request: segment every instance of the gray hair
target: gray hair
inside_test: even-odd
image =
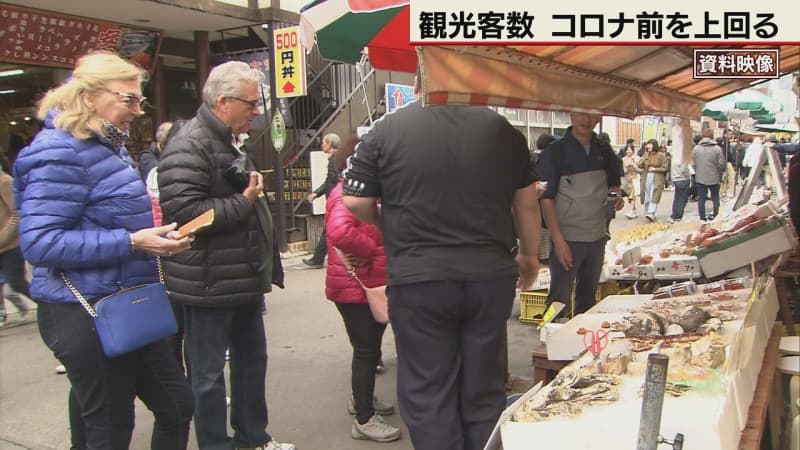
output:
[[[173,126],[173,122],[167,121],[160,124],[157,129],[155,135],[156,142],[163,148],[165,146],[170,130]]]
[[[209,108],[213,108],[216,104],[219,98],[226,97],[237,97],[241,95],[242,87],[242,83],[253,83],[259,86],[263,83],[264,75],[259,71],[252,68],[246,63],[238,61],[229,61],[213,68],[210,73],[203,89],[203,101]]]
[[[323,142],[325,142],[330,145],[333,149],[337,149],[339,148],[341,144],[341,140],[340,136],[334,133],[328,133],[330,134],[326,134],[323,138]]]

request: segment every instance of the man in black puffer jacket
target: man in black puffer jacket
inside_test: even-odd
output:
[[[195,401],[195,429],[199,448],[242,448],[293,449],[292,444],[278,444],[266,431],[268,420],[265,396],[266,342],[262,312],[265,292],[269,292],[271,284],[282,286],[283,274],[273,235],[271,216],[263,192],[262,178],[243,149],[243,136],[249,129],[251,120],[260,112],[257,107],[262,74],[241,62],[229,62],[212,69],[203,91],[203,103],[195,117],[170,140],[157,167],[161,207],[166,221],[183,224],[209,209],[214,209],[214,221],[210,228],[197,232],[192,249],[165,259],[166,284],[173,300],[184,305],[186,350],[191,368],[191,380]],[[235,440],[227,436],[227,416],[224,371],[226,349],[230,349],[231,414]]]

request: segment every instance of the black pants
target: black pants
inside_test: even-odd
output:
[[[129,449],[134,423],[134,398],[138,395],[155,416],[150,448],[169,450],[186,449],[193,406],[190,388],[165,339],[133,352],[114,358],[107,358],[102,352],[89,315],[79,303],[55,303],[39,302],[38,307],[38,324],[42,339],[66,369],[71,385],[70,397],[74,396],[77,405],[72,404],[70,410],[74,415],[79,409],[84,428],[87,449],[120,450]]]
[[[25,262],[19,246],[14,248],[0,254],[0,269],[5,277],[7,283],[11,286],[14,291],[29,297],[29,284],[25,276]]]
[[[547,302],[548,306],[555,300],[569,305],[574,284],[575,289],[574,304],[574,314],[580,314],[594,306],[604,258],[606,239],[604,238],[593,242],[583,242],[567,241],[572,255],[572,266],[570,270],[566,270],[558,260],[555,251],[555,245],[551,242],[550,264],[551,282]]]
[[[364,303],[336,303],[336,307],[343,319],[353,351],[351,366],[351,384],[356,412],[356,417],[360,423],[365,423],[374,415],[373,400],[375,381],[375,368],[380,359],[382,338],[387,325],[378,323],[374,320],[368,305]]]
[[[402,417],[407,426],[416,450],[479,450],[483,448],[505,405],[504,368],[501,357],[504,353],[503,337],[514,299],[516,276],[510,276],[499,279],[480,281],[437,281],[388,287],[390,320],[395,334],[398,356],[398,400]]]
[[[311,258],[312,261],[319,264],[323,264],[327,254],[326,235],[326,230],[324,226],[323,228],[313,254]]]

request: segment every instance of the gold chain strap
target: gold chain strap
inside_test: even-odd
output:
[[[98,314],[81,293],[76,288],[63,271],[60,274],[60,275],[65,284],[70,291],[79,301],[84,308],[92,318],[97,318]],[[162,264],[160,256],[157,256],[157,263],[159,280],[162,285],[165,284]]]
[[[67,287],[72,293],[79,301],[84,308],[89,314],[92,318],[96,318],[99,316],[94,309],[86,300],[82,295],[74,286],[71,281],[67,278],[64,272],[60,273],[62,279]]]

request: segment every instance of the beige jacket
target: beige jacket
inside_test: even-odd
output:
[[[12,177],[0,169],[0,254],[17,247],[19,244],[19,235],[18,231],[19,217],[14,202],[12,187]]]

